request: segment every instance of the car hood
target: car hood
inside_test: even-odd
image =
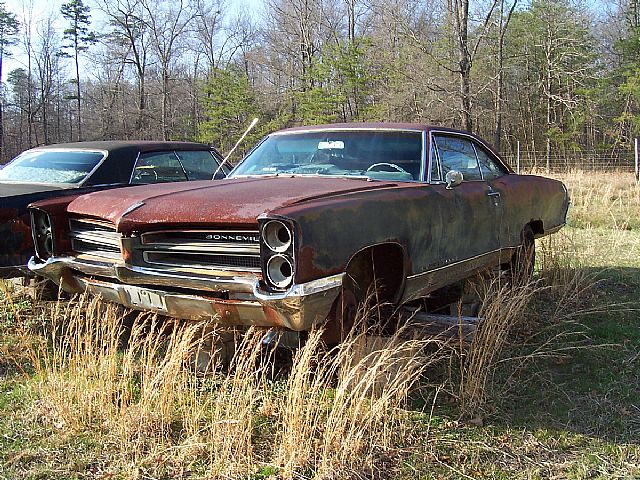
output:
[[[126,233],[156,229],[160,225],[164,227],[187,225],[191,227],[217,225],[224,226],[255,225],[257,217],[265,212],[274,213],[280,208],[334,196],[367,190],[395,187],[395,183],[331,177],[252,177],[212,181],[160,184],[98,192],[84,195],[74,200],[67,209],[70,214],[83,215],[105,219],[116,224],[119,231]]]
[[[75,185],[65,184],[47,184],[25,183],[0,182],[0,199],[4,198],[30,194],[35,193],[56,190],[62,190],[75,187]]]

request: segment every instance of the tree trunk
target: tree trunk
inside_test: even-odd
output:
[[[462,128],[471,134],[473,129],[471,112],[470,83],[471,59],[468,42],[468,22],[469,0],[455,0],[456,10],[455,18],[458,39],[459,59],[459,84],[460,106],[460,115]]]
[[[81,108],[80,87],[79,64],[78,48],[79,47],[76,34],[75,47],[75,59],[76,81],[76,89],[77,121],[77,135],[78,141],[82,141],[81,116]]]

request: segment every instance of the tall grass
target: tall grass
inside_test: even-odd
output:
[[[122,309],[82,295],[76,301],[52,306],[48,345],[35,347],[32,354],[37,360],[38,413],[52,426],[71,435],[91,435],[114,451],[120,475],[133,477],[127,465],[141,466],[157,475],[184,464],[197,476],[209,478],[235,478],[249,475],[261,465],[277,470],[282,477],[291,478],[312,474],[320,478],[331,478],[338,472],[357,472],[374,469],[376,456],[393,447],[406,427],[406,398],[427,367],[443,355],[438,342],[429,339],[401,341],[398,336],[374,339],[356,330],[337,348],[327,351],[322,342],[322,330],[311,331],[303,347],[296,351],[288,374],[277,376],[273,361],[275,350],[262,344],[267,331],[253,328],[244,333],[226,373],[214,367],[215,374],[203,376],[192,368],[194,354],[204,343],[202,325],[179,323],[141,314],[127,333],[123,322],[127,317]]]

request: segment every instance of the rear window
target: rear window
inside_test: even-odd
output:
[[[56,184],[75,184],[83,182],[104,157],[103,152],[58,150],[30,150],[21,154],[0,170],[0,180],[20,182]]]

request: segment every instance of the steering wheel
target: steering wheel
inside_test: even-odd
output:
[[[376,167],[383,166],[387,166],[391,167],[397,171],[401,173],[407,174],[411,175],[409,173],[401,167],[393,163],[383,162],[379,162],[381,163],[376,163],[369,166],[365,171],[365,173],[367,173],[371,171],[380,171],[382,170],[377,170]]]

